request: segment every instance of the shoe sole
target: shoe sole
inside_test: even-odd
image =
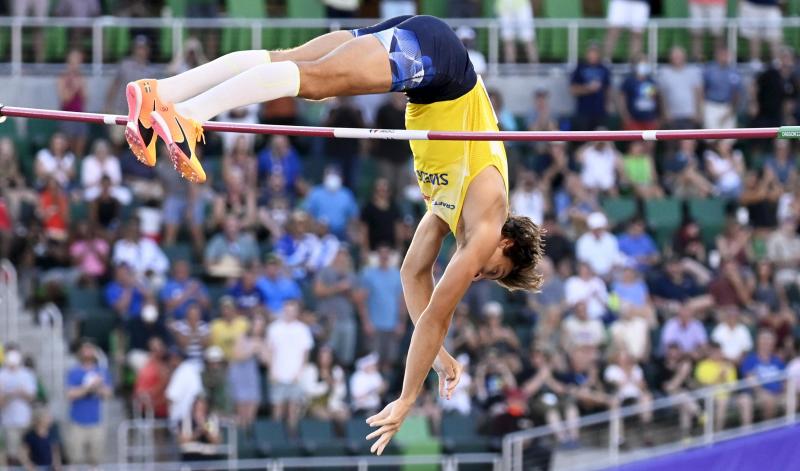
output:
[[[190,163],[190,158],[184,154],[173,138],[171,131],[164,118],[157,112],[151,113],[152,125],[158,135],[166,144],[168,149],[170,160],[172,161],[174,169],[185,179],[193,183],[202,183],[206,180],[206,176],[204,172],[198,173]]]
[[[129,111],[128,116],[128,120],[125,129],[125,137],[132,152],[139,162],[143,164],[151,167],[155,165],[155,159],[151,156],[146,144],[138,129],[138,125],[142,103],[142,96],[141,91],[137,85],[133,83],[129,83],[126,88],[126,97]]]

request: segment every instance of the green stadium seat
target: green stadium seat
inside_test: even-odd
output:
[[[446,453],[472,453],[485,452],[489,451],[489,442],[488,438],[480,436],[476,431],[477,417],[469,415],[464,415],[457,413],[447,413],[442,418],[442,428],[443,446]]]
[[[260,19],[267,18],[266,3],[262,0],[226,0],[228,18],[243,18]],[[247,50],[252,48],[252,32],[251,28],[226,28],[222,30],[221,49],[221,53],[225,54],[238,50]],[[265,48],[270,46],[264,43]]]
[[[336,456],[346,454],[347,448],[344,441],[336,437],[334,431],[332,422],[313,419],[302,419],[299,424],[299,435],[302,442],[304,452],[309,455],[328,456]]]
[[[320,19],[326,17],[325,9],[322,2],[318,0],[294,0],[287,3],[287,16],[290,18],[305,18]],[[288,30],[289,36],[288,41],[292,43],[290,46],[297,46],[325,33],[326,29],[314,28],[294,28]]]
[[[282,457],[301,456],[301,451],[300,447],[290,441],[288,438],[284,424],[280,422],[272,420],[257,420],[254,426],[254,431],[256,446],[263,457]]]
[[[438,438],[431,435],[427,417],[416,415],[412,415],[407,418],[397,433],[394,438],[401,446],[403,450],[403,455],[435,455],[440,454],[442,450],[441,444]],[[427,470],[438,470],[438,466],[432,465],[430,466],[414,466],[412,469],[416,471]]]
[[[35,152],[41,149],[49,146],[50,139],[54,133],[58,131],[58,122],[54,120],[32,119],[27,120],[27,136],[29,141]]]
[[[180,260],[193,261],[193,250],[190,244],[178,242],[168,246],[163,244],[162,248],[166,256],[167,256],[171,263]]]
[[[112,310],[97,310],[80,320],[80,336],[84,338],[89,338],[99,347],[108,352],[111,346],[111,335],[117,322],[117,316]]]
[[[50,27],[46,28],[44,33],[45,39],[45,54],[46,60],[56,62],[62,62],[66,55],[68,44],[68,32],[67,27],[59,26],[57,27]]]
[[[72,287],[67,290],[67,300],[70,310],[80,312],[80,311],[87,312],[96,311],[103,308],[102,292],[97,288],[92,288]]]
[[[670,48],[674,46],[682,46],[685,48],[689,48],[689,36],[688,31],[684,28],[667,28],[659,31],[659,49],[658,53],[659,57],[666,57]],[[687,2],[663,2],[663,16],[666,18],[688,18],[689,15]]]
[[[568,54],[568,29],[564,28],[541,28],[537,30],[537,41],[542,57],[552,60],[561,61],[566,61]],[[552,18],[581,18],[583,14],[582,4],[581,0],[545,0],[543,3],[543,17]]]
[[[611,226],[616,226],[629,220],[635,216],[637,212],[637,201],[633,198],[620,197],[616,198],[607,198],[602,201],[602,208],[608,219]]]
[[[349,419],[345,426],[345,438],[347,442],[348,451],[354,455],[368,455],[370,452],[370,447],[372,443],[365,440],[365,437],[375,430],[366,424],[366,416],[354,416]],[[401,451],[394,439],[384,451],[385,455],[397,454]]]
[[[647,226],[653,230],[659,245],[664,246],[670,242],[675,230],[679,227],[682,219],[682,214],[681,201],[677,199],[665,198],[663,199],[651,199],[645,201],[645,214]]]
[[[719,198],[711,198],[707,199],[689,199],[688,204],[689,214],[700,226],[702,238],[707,246],[714,244],[716,237],[724,228],[726,221],[726,215],[725,208],[727,203],[726,200]]]
[[[419,14],[424,15],[429,15],[441,17],[447,17],[447,2],[440,0],[420,0],[419,5]]]

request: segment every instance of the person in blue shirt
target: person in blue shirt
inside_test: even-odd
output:
[[[241,278],[234,283],[228,290],[228,295],[232,296],[238,309],[243,312],[252,314],[260,306],[266,305],[267,299],[263,291],[257,285],[258,278],[256,272],[253,268],[248,268],[243,273]]]
[[[742,78],[736,67],[732,64],[730,51],[725,48],[719,48],[715,54],[715,61],[708,64],[703,71],[704,100],[703,115],[703,127],[708,128],[736,128],[736,116],[742,90]]]
[[[105,287],[105,301],[119,316],[123,320],[135,319],[140,317],[142,308],[145,300],[145,289],[139,285],[130,267],[125,264],[120,264],[115,267],[115,272],[114,279]]]
[[[599,126],[604,125],[607,118],[607,112],[608,90],[611,84],[611,73],[608,67],[601,62],[601,53],[599,45],[591,43],[586,50],[585,61],[578,64],[571,77],[570,91],[576,99],[576,106],[573,124],[574,130],[593,130]]]
[[[70,426],[68,434],[68,451],[70,462],[90,465],[96,467],[105,460],[105,439],[108,435],[102,415],[102,401],[112,396],[112,383],[108,370],[98,364],[96,347],[90,340],[82,340],[79,345],[78,356],[79,364],[73,367],[68,371],[66,381],[67,397],[70,402],[69,409],[69,418]]]
[[[754,402],[761,407],[762,418],[767,419],[774,418],[783,396],[783,381],[768,381],[782,374],[785,369],[785,363],[774,353],[776,340],[773,331],[766,329],[761,329],[757,336],[755,351],[749,353],[742,361],[740,368],[742,377],[758,380],[762,384],[744,392],[743,401],[749,404],[748,409],[752,410]]]
[[[259,180],[263,180],[267,177],[277,174],[282,175],[285,185],[285,189],[292,194],[296,194],[297,190],[297,185],[302,181],[302,164],[297,153],[286,136],[276,135],[271,138],[270,145],[260,152],[258,156],[258,172]]]
[[[659,261],[659,251],[658,247],[652,238],[646,231],[646,226],[644,220],[637,217],[629,222],[625,233],[618,236],[617,239],[619,250],[626,256],[632,259],[636,264],[637,269],[641,272],[646,272]]]
[[[340,239],[346,239],[346,231],[349,223],[358,217],[359,209],[352,191],[348,188],[342,186],[342,178],[338,169],[334,167],[325,168],[323,184],[314,187],[304,204],[304,209],[314,218],[328,225],[330,231]]]
[[[210,302],[207,290],[205,286],[200,280],[190,277],[190,266],[187,260],[177,260],[173,266],[173,273],[171,278],[167,280],[160,293],[160,299],[165,308],[165,313],[174,319],[179,320],[184,318],[189,304],[198,304],[204,312],[210,307]]]
[[[299,285],[291,278],[285,275],[280,257],[274,254],[268,254],[265,263],[264,276],[260,277],[257,282],[257,286],[266,301],[266,305],[272,316],[281,316],[285,301],[293,300],[302,301],[302,292]]]
[[[658,128],[658,109],[659,97],[657,85],[651,74],[651,66],[643,56],[633,63],[633,71],[625,79],[620,87],[617,105],[625,130],[650,130]]]
[[[406,317],[404,311],[404,303],[400,272],[398,268],[392,263],[393,255],[392,249],[386,245],[381,245],[377,250],[378,266],[364,268],[361,273],[360,280],[361,290],[363,294],[363,302],[359,302],[359,312],[364,333],[372,345],[371,350],[378,353],[382,370],[386,371],[394,365],[398,357],[400,344],[406,329]]]

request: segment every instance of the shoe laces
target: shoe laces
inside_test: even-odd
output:
[[[202,141],[203,144],[207,144],[206,143],[204,135],[204,130],[202,124],[196,120],[192,119],[190,121],[192,126],[195,133],[197,142]]]

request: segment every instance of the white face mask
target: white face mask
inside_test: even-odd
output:
[[[323,183],[326,189],[331,191],[335,191],[339,189],[342,184],[342,180],[340,176],[332,173],[325,176]]]
[[[651,70],[650,65],[644,62],[641,62],[636,65],[636,74],[640,76],[645,76],[649,75]]]

